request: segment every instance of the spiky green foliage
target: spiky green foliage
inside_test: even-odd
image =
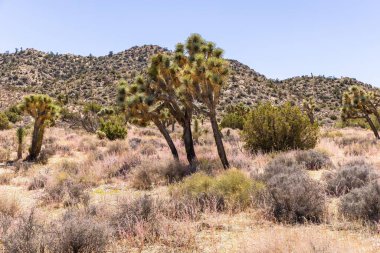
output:
[[[166,128],[167,124],[172,123],[174,119],[168,111],[168,109],[164,107],[162,101],[156,98],[157,90],[151,88],[150,80],[144,80],[144,77],[138,76],[133,84],[129,85],[123,80],[119,82],[118,103],[131,123],[145,126],[151,122],[153,122],[157,127],[166,140],[169,147],[175,160],[179,159],[177,150]]]
[[[184,142],[188,160],[192,168],[192,171],[195,171],[197,160],[195,153],[191,127],[192,116],[194,111],[194,98],[191,89],[193,88],[187,82],[183,82],[183,72],[186,67],[189,60],[185,55],[181,54],[181,47],[183,50],[183,46],[177,46],[177,49],[174,55],[158,54],[152,57],[148,70],[148,93],[151,97],[148,97],[148,103],[153,103],[160,107],[162,106],[168,109],[170,113],[183,128],[183,142]]]
[[[19,106],[20,110],[26,113],[34,118],[34,126],[32,138],[32,142],[28,159],[33,161],[37,159],[41,149],[45,128],[49,126],[59,116],[60,108],[53,100],[52,98],[47,95],[42,95],[38,94],[36,95],[31,95],[24,97],[24,101]]]
[[[369,92],[365,91],[362,87],[356,86],[351,86],[350,89],[343,94],[342,102],[343,106],[341,115],[343,120],[358,119],[365,119],[369,125],[374,134],[377,139],[380,139],[378,131],[372,119],[371,120],[371,115],[374,115],[378,123],[380,124],[380,116],[379,112],[380,102],[380,94],[373,92]]]
[[[23,146],[25,135],[26,133],[24,128],[23,127],[19,127],[16,132],[17,141],[18,145],[17,154],[17,158],[18,160],[22,158]]]
[[[274,106],[269,103],[260,104],[250,112],[245,123],[243,131],[243,137],[246,143],[246,148],[253,152],[262,151],[267,152],[271,151],[295,149],[309,149],[314,147],[317,142],[319,129],[317,123],[311,124],[308,118],[297,106],[293,106],[289,103],[279,106]]]
[[[228,62],[223,57],[223,50],[216,47],[214,43],[206,41],[198,34],[191,34],[184,45],[178,44],[175,51],[176,59],[182,63],[184,63],[182,74],[182,80],[184,84],[188,89],[196,100],[202,103],[207,109],[202,111],[208,116],[210,120],[219,156],[224,167],[224,168],[228,168],[229,166],[222,139],[216,118],[216,107],[218,104],[222,88],[227,82],[229,75],[229,69]]]

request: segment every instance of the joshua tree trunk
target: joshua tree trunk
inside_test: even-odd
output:
[[[172,127],[171,131],[174,132],[175,130],[175,121],[173,121],[171,125]]]
[[[185,120],[183,123],[183,140],[185,147],[185,149],[187,154],[187,158],[191,168],[190,171],[192,173],[196,171],[197,162],[197,158],[195,152],[192,134],[191,125],[191,113],[190,116],[188,112],[186,112],[185,115]]]
[[[312,112],[308,112],[307,114],[309,118],[310,123],[313,124],[314,124],[315,120],[314,118],[314,114]]]
[[[161,133],[164,137],[170,149],[174,159],[177,161],[179,160],[179,158],[177,150],[173,141],[164,125],[158,120],[154,120],[154,123],[157,127]]]
[[[373,122],[369,116],[370,115],[365,115],[365,118],[374,134],[377,139],[380,139],[379,133],[378,132]]]
[[[22,147],[22,143],[18,143],[17,157],[17,161],[18,160],[22,159],[22,150],[23,152]]]
[[[229,163],[225,151],[222,139],[222,136],[218,126],[215,113],[210,113],[210,119],[214,137],[217,148],[218,154],[224,168],[225,169],[229,168]]]
[[[27,160],[31,161],[35,161],[38,157],[39,154],[41,150],[43,137],[44,131],[44,127],[43,125],[44,123],[38,120],[36,120],[34,126],[32,138],[32,144],[30,150],[29,156],[28,156]]]

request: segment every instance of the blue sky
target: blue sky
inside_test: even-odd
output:
[[[0,52],[13,51],[15,47],[31,48],[62,53],[104,55],[111,51],[118,52],[136,45],[155,44],[172,49],[176,43],[184,40],[191,33],[199,33],[208,40],[214,41],[226,51],[225,57],[236,59],[268,77],[281,79],[294,76],[313,73],[329,76],[349,76],[380,87],[380,1],[376,0],[253,0],[249,1],[237,0],[230,1],[218,0],[129,0],[0,0]]]

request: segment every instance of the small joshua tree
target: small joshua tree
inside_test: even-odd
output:
[[[305,100],[307,99],[303,100],[303,101],[302,105],[303,109],[307,115],[309,119],[311,124],[314,124],[315,120],[314,112],[315,108],[315,102],[314,98],[308,98],[310,99]]]
[[[16,132],[17,140],[18,144],[17,155],[17,160],[23,159],[22,158],[23,149],[23,145],[25,134],[25,129],[23,127],[19,127]]]
[[[352,86],[343,95],[342,103],[343,105],[342,112],[342,116],[341,114],[343,120],[355,119],[365,119],[369,125],[374,134],[377,139],[380,139],[378,131],[371,117],[373,114],[380,125],[380,116],[378,110],[379,105],[380,107],[380,98],[379,94],[374,93],[365,91],[364,89],[358,86]]]
[[[34,125],[32,137],[32,141],[27,160],[31,161],[35,161],[38,157],[41,150],[44,132],[46,127],[47,127],[59,116],[60,107],[54,102],[52,98],[47,95],[36,95],[25,96],[24,100],[20,106],[20,109],[34,118]]]

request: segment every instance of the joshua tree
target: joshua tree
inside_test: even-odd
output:
[[[44,132],[45,128],[49,126],[59,115],[60,108],[49,96],[45,95],[31,95],[25,97],[24,100],[20,106],[21,111],[25,112],[34,118],[34,125],[32,137],[32,141],[27,160],[33,161],[37,159],[39,154],[41,150]]]
[[[149,84],[145,82],[142,77],[137,77],[134,84],[128,85],[125,81],[121,81],[119,84],[120,85],[118,97],[119,103],[126,114],[127,118],[132,119],[133,122],[139,124],[144,125],[151,121],[155,124],[161,133],[164,137],[170,149],[174,159],[178,161],[179,159],[178,152],[173,141],[168,132],[165,126],[165,122],[170,120],[171,116],[164,107],[157,103],[154,97],[154,91],[150,89]]]
[[[374,115],[380,125],[380,118],[378,110],[380,103],[379,95],[371,92],[366,92],[363,88],[356,86],[352,86],[349,90],[344,93],[342,101],[343,105],[342,112],[342,120],[352,119],[356,119],[361,118],[366,120],[374,134],[377,139],[380,139],[380,137],[377,129],[371,118],[371,115]]]
[[[23,145],[25,134],[25,129],[23,127],[19,127],[16,132],[17,140],[18,144],[17,155],[17,160],[23,159],[22,158],[23,149]]]
[[[186,66],[183,72],[183,81],[190,89],[193,95],[202,105],[206,107],[206,110],[201,110],[209,117],[212,127],[213,133],[219,156],[224,168],[229,168],[229,163],[225,151],[220,130],[219,129],[216,117],[216,108],[218,104],[222,88],[227,82],[229,74],[228,66],[228,62],[222,58],[223,50],[219,48],[216,48],[214,43],[205,41],[199,34],[192,34],[187,40],[185,45],[177,44],[176,57],[180,59],[186,59]]]
[[[157,106],[161,107],[162,106],[168,109],[170,113],[183,128],[183,136],[182,136],[186,151],[187,156],[192,172],[196,171],[197,158],[195,153],[191,127],[191,122],[194,109],[194,103],[193,94],[191,91],[192,88],[182,81],[184,69],[188,66],[188,58],[179,52],[182,50],[177,47],[176,53],[173,56],[165,54],[158,54],[152,57],[150,65],[148,69],[148,76],[149,90],[148,94],[157,102]]]
[[[314,112],[315,108],[315,103],[314,98],[311,98],[303,100],[302,106],[304,111],[305,111],[309,119],[311,124],[314,124],[315,120]]]

